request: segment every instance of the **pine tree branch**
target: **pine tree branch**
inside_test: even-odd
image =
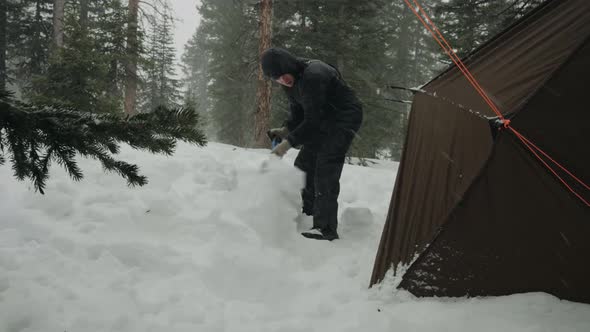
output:
[[[119,144],[124,143],[135,149],[146,150],[152,153],[173,154],[178,140],[201,146],[206,145],[206,138],[198,128],[199,120],[198,114],[192,109],[186,108],[171,110],[161,107],[152,112],[125,118],[111,114],[100,114],[84,113],[59,106],[36,106],[16,101],[5,91],[0,91],[0,165],[5,163],[5,153],[9,157],[15,177],[20,180],[30,179],[39,192],[44,193],[50,165],[53,160],[65,168],[71,178],[76,181],[83,179],[83,173],[75,159],[77,154],[100,161],[106,172],[114,172],[126,179],[129,186],[142,185],[147,184],[147,178],[139,174],[138,166],[114,159],[113,156],[120,152]]]

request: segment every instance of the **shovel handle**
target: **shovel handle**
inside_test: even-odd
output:
[[[276,137],[272,140],[271,145],[273,150],[278,144],[280,144],[282,142],[281,138],[277,137]]]

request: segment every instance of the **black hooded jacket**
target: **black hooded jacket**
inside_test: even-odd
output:
[[[354,132],[358,131],[362,122],[362,105],[352,89],[344,81],[336,68],[321,61],[298,58],[281,48],[270,48],[264,52],[261,58],[261,63],[264,74],[274,80],[284,74],[292,74],[295,79],[293,87],[283,87],[288,97],[290,105],[290,116],[285,124],[290,132],[287,139],[292,146],[314,143],[322,131],[326,131],[333,127],[342,128]]]

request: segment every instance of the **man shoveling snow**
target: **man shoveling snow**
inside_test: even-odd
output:
[[[340,180],[346,153],[361,125],[363,116],[362,105],[354,92],[342,78],[338,70],[332,66],[321,61],[299,58],[280,48],[271,48],[262,53],[261,62],[264,75],[281,84],[289,100],[290,108],[290,116],[282,128],[271,129],[268,135],[272,138],[279,138],[283,140],[271,152],[281,158],[291,147],[302,146],[294,165],[306,173],[305,187],[302,191],[303,213],[313,216],[313,228],[301,234],[308,238],[327,240],[338,239],[337,227],[338,223],[338,205],[337,201],[340,189]]]

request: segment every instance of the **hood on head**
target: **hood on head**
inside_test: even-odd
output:
[[[304,68],[304,63],[286,50],[278,47],[273,47],[264,51],[261,57],[261,63],[264,75],[270,78],[275,79],[285,74],[290,74],[297,76]]]

